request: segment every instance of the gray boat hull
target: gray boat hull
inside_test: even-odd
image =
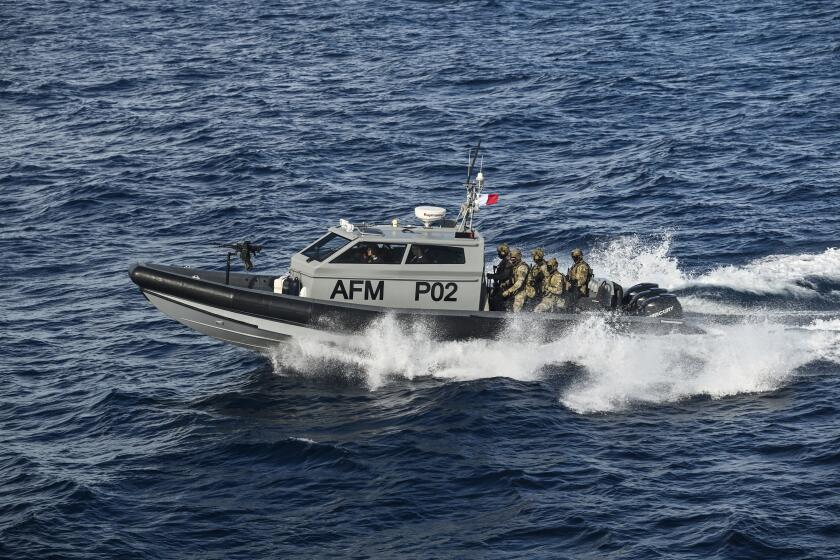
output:
[[[274,277],[232,273],[229,284],[225,284],[224,273],[139,263],[131,268],[130,275],[147,299],[164,314],[199,332],[239,346],[266,353],[285,340],[293,338],[335,341],[360,334],[372,324],[386,316],[393,317],[400,326],[422,325],[432,338],[443,340],[462,340],[474,338],[494,338],[502,335],[512,319],[512,314],[498,311],[431,311],[411,309],[394,309],[325,301],[274,293],[271,289]],[[628,316],[612,313],[598,313],[607,317],[613,328],[630,332],[665,334],[676,332],[692,334],[704,331],[681,320]],[[528,313],[528,320],[534,323],[532,331],[547,339],[557,338],[591,313],[558,313],[540,314]]]

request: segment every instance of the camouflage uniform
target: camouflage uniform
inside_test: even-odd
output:
[[[520,312],[524,305],[526,298],[526,280],[528,275],[529,269],[528,265],[521,260],[521,251],[514,249],[511,253],[511,261],[513,265],[513,273],[512,284],[502,293],[502,297],[506,299],[514,296],[513,309],[514,312]]]
[[[546,312],[563,308],[563,301],[561,297],[566,290],[566,280],[563,274],[557,270],[558,262],[553,258],[548,260],[546,264],[548,273],[543,285],[543,294],[542,299],[535,309],[535,312]]]
[[[500,261],[494,273],[487,275],[496,282],[500,290],[505,290],[510,286],[513,266],[510,260],[510,251],[507,244],[502,243],[497,249],[497,253]]]
[[[589,296],[589,282],[593,274],[591,267],[583,260],[583,252],[579,249],[574,249],[571,254],[575,263],[568,271],[568,278],[571,283],[577,287],[580,296]]]
[[[528,299],[538,299],[542,297],[543,283],[548,274],[547,266],[544,257],[544,253],[543,249],[539,248],[532,251],[532,256],[534,263],[530,269],[526,283],[526,294]]]

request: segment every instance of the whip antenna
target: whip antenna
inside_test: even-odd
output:
[[[468,162],[467,176],[465,184],[466,196],[466,200],[462,205],[456,222],[457,226],[457,231],[462,232],[468,230],[472,230],[472,218],[476,207],[476,203],[483,184],[483,176],[480,172],[474,181],[472,177],[475,166],[480,150],[481,140],[479,139],[475,148],[470,150],[468,157]]]

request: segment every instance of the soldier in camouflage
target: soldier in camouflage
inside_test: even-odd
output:
[[[543,291],[543,283],[548,273],[546,263],[544,259],[544,251],[541,247],[531,251],[534,264],[530,268],[526,283],[526,295],[529,300],[538,300],[542,297]]]
[[[593,275],[592,269],[583,259],[583,252],[578,247],[571,252],[571,256],[574,262],[573,266],[568,271],[568,279],[577,295],[585,297],[589,295],[589,282]]]
[[[510,259],[510,249],[506,243],[503,243],[497,247],[497,254],[500,260],[500,261],[496,268],[494,273],[487,275],[493,280],[494,280],[501,290],[507,289],[510,285],[512,274],[512,265]]]
[[[510,249],[506,243],[502,243],[497,248],[497,253],[500,260],[493,273],[487,274],[488,279],[492,280],[492,285],[490,293],[490,310],[503,310],[507,307],[501,293],[510,286],[512,278],[512,265],[510,259]]]
[[[563,308],[563,301],[562,296],[566,290],[566,280],[564,276],[558,269],[558,262],[555,258],[551,258],[546,262],[547,274],[543,284],[543,294],[542,299],[535,309],[535,312],[549,312],[554,310]]]
[[[522,311],[526,300],[526,281],[528,276],[529,268],[527,264],[523,262],[521,252],[517,249],[513,249],[510,254],[510,258],[513,269],[512,282],[510,286],[502,293],[502,297],[506,299],[513,297],[513,302],[512,311],[517,312]]]

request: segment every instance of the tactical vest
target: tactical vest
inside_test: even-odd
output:
[[[510,262],[507,258],[503,258],[500,262],[495,272],[494,278],[499,288],[503,290],[508,288],[511,284],[513,272],[513,268]]]
[[[588,285],[593,275],[591,267],[585,261],[581,260],[568,269],[568,279],[582,295],[588,295],[589,291]],[[582,268],[586,270],[585,278],[578,278],[578,269]]]
[[[564,292],[565,282],[565,278],[559,270],[555,270],[554,272],[550,273],[544,282],[543,294],[543,298],[557,298]],[[559,288],[558,293],[553,293],[547,290],[552,287]],[[553,286],[554,282],[558,284],[557,286]]]
[[[548,274],[546,262],[544,261],[540,264],[535,263],[530,267],[528,277],[526,281],[528,289],[527,296],[530,298],[534,298],[541,295],[543,292],[543,286]]]
[[[520,270],[523,266],[525,269],[525,277],[522,284],[520,288],[513,293],[513,295],[518,294],[527,289],[527,280],[530,273],[530,268],[528,264],[524,262],[520,262],[520,263],[513,267],[512,272],[510,284],[512,287],[516,282],[516,276],[517,270]]]

